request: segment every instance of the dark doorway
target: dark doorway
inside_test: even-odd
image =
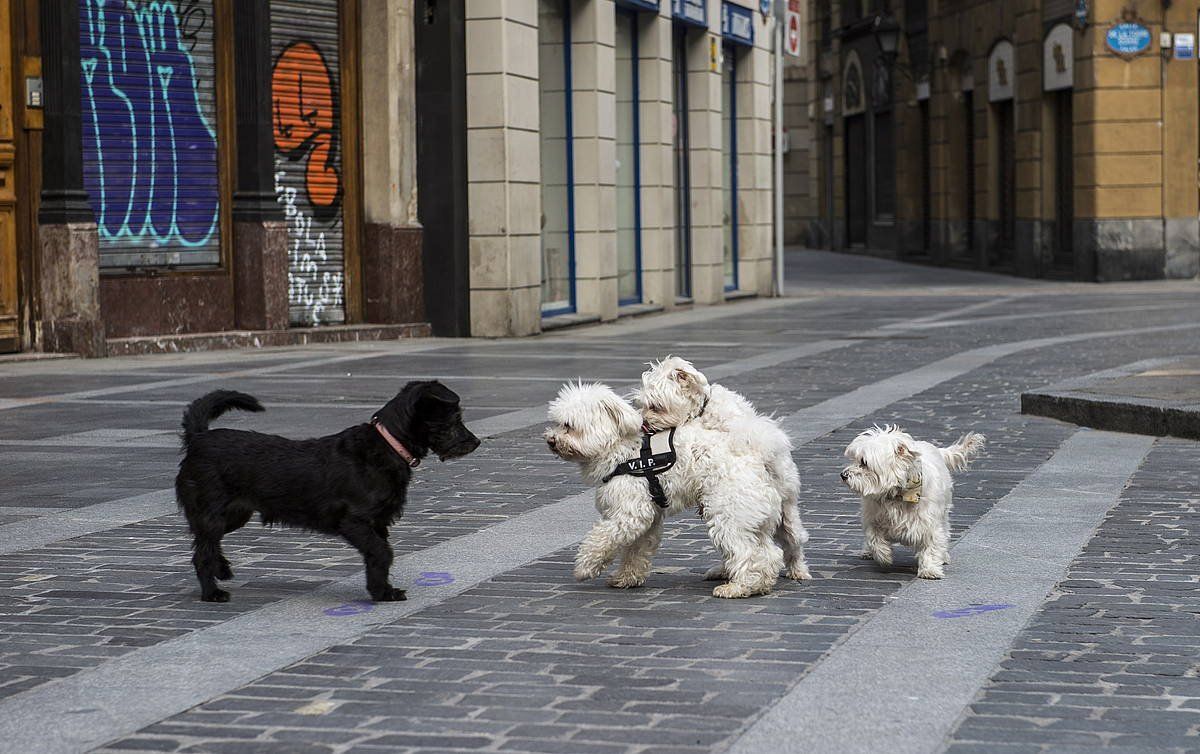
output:
[[[919,103],[920,123],[920,169],[921,191],[921,224],[920,247],[917,251],[917,255],[928,255],[932,247],[932,206],[933,202],[932,181],[931,126],[930,105],[928,100],[923,100]]]
[[[691,275],[691,218],[690,173],[689,109],[687,92],[688,84],[687,57],[688,53],[688,33],[686,27],[679,25],[673,30],[673,57],[672,61],[673,91],[675,194],[676,222],[675,241],[676,297],[690,298],[692,294]]]
[[[1012,263],[1016,241],[1015,174],[1015,132],[1013,101],[1009,100],[994,103],[995,149],[996,162],[995,169],[995,188],[997,196],[996,208],[998,225],[996,241],[991,246],[988,262],[991,267],[1009,267]]]
[[[847,243],[851,246],[865,246],[868,238],[869,206],[867,124],[865,115],[855,115],[845,119],[845,139]]]
[[[1073,90],[1066,89],[1054,93],[1055,120],[1055,221],[1053,262],[1056,272],[1075,273],[1073,228],[1074,222],[1074,164],[1073,113]]]
[[[964,183],[965,223],[963,238],[963,247],[960,252],[962,258],[973,261],[978,259],[976,249],[977,199],[975,139],[976,140],[974,97],[972,90],[962,92],[963,108],[962,112],[964,153],[962,158],[965,175]]]
[[[414,27],[416,61],[417,159],[417,177],[420,199],[418,214],[423,227],[423,258],[426,312],[434,335],[460,337],[470,335],[467,211],[465,29],[464,3],[433,0],[417,0]]]

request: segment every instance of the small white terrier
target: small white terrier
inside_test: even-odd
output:
[[[784,521],[784,502],[760,458],[735,452],[725,436],[691,424],[677,428],[674,435],[675,465],[657,477],[666,498],[663,509],[654,502],[647,479],[627,475],[613,476],[614,468],[638,456],[642,446],[642,418],[638,411],[604,384],[566,384],[549,407],[550,425],[544,435],[551,450],[563,459],[579,463],[584,479],[596,487],[596,507],[602,517],[581,544],[573,572],[578,581],[597,577],[620,555],[621,561],[608,584],[623,589],[642,585],[650,569],[652,557],[660,545],[663,520],[688,508],[699,508],[713,543],[722,554],[728,582],[712,590],[715,597],[736,598],[768,593],[773,588],[786,557],[775,536]],[[809,574],[798,549],[786,555],[795,565],[788,575]]]
[[[943,448],[913,438],[898,427],[876,426],[861,433],[846,447],[845,456],[853,461],[840,472],[843,483],[862,496],[862,517],[865,541],[863,556],[886,568],[892,564],[892,542],[915,548],[918,565],[917,575],[921,578],[940,579],[944,577],[944,564],[949,563],[950,513],[952,507],[953,483],[951,472],[964,470],[984,446],[985,438],[978,433],[968,433],[953,445]]]
[[[641,386],[633,395],[647,427],[655,431],[692,424],[725,435],[735,453],[755,456],[765,464],[773,484],[783,498],[783,523],[777,534],[777,540],[787,556],[788,577],[799,580],[810,578],[801,547],[808,539],[808,533],[802,525],[798,510],[800,476],[791,454],[793,448],[789,437],[773,418],[759,414],[750,402],[739,393],[709,381],[691,362],[677,356],[669,356],[651,365],[642,375]],[[724,567],[718,563],[706,575],[707,579],[725,578]]]

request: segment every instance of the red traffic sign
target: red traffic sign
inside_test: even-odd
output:
[[[786,16],[785,29],[785,47],[787,54],[796,57],[800,57],[801,53],[801,19],[799,13],[789,10]]]

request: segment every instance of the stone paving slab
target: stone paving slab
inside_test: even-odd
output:
[[[1023,412],[1095,428],[1151,435],[1200,439],[1200,356],[1144,360],[1023,393],[1020,400]]]

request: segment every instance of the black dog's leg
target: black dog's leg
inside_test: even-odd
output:
[[[216,581],[221,571],[221,565],[224,560],[220,546],[220,535],[209,530],[204,531],[196,531],[193,544],[193,562],[201,589],[201,600],[212,602],[229,602],[230,593],[217,587]]]
[[[225,511],[224,533],[228,534],[244,526],[253,514],[253,509],[239,509],[231,507]],[[219,565],[217,577],[220,580],[231,580],[234,576],[230,563],[218,546],[219,554]]]
[[[359,550],[363,557],[366,573],[367,590],[375,602],[406,600],[406,591],[392,586],[389,581],[389,574],[393,559],[393,551],[386,539],[380,537],[371,524],[357,520],[343,522],[340,533],[348,542]]]

